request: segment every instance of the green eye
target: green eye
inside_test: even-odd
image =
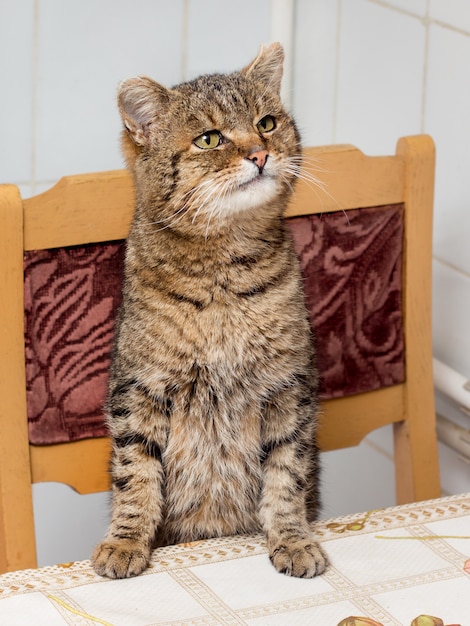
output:
[[[257,125],[257,129],[262,133],[267,133],[275,129],[276,127],[276,121],[274,117],[270,115],[267,115],[260,120]]]
[[[219,146],[222,142],[222,137],[221,133],[217,130],[212,130],[204,133],[194,139],[193,142],[196,146],[202,149],[213,149]]]

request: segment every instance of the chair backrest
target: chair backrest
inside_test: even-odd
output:
[[[357,379],[368,379],[373,370],[372,385],[352,389],[352,395],[344,395],[343,389],[356,382],[356,366],[346,352],[338,357],[333,349],[342,331],[329,330],[325,344],[325,378],[333,382],[333,390],[324,390],[323,414],[319,434],[320,449],[329,450],[356,445],[371,431],[386,424],[394,424],[397,503],[439,497],[440,491],[432,375],[431,332],[431,261],[434,172],[434,144],[427,135],[399,139],[395,156],[368,157],[352,146],[333,146],[305,149],[306,177],[299,182],[286,214],[311,292],[306,294],[313,310],[324,312],[316,300],[315,277],[306,275],[314,268],[326,232],[341,231],[344,263],[333,261],[337,251],[334,244],[325,252],[322,263],[330,268],[325,282],[335,274],[346,276],[351,256],[361,265],[358,252],[347,249],[351,238],[357,236],[374,250],[375,225],[365,225],[356,210],[367,210],[388,226],[381,234],[383,246],[392,231],[396,248],[393,263],[387,266],[387,281],[396,281],[386,297],[377,285],[385,280],[378,275],[381,256],[380,248],[367,260],[368,276],[359,305],[355,293],[350,297],[361,310],[360,328],[344,331],[354,335],[352,352],[356,352],[355,341],[368,346],[368,354],[355,359],[364,366]],[[29,251],[46,250],[125,239],[133,214],[134,198],[131,178],[125,170],[66,177],[48,192],[24,201],[15,185],[0,185],[0,572],[36,566],[31,483],[46,481],[65,482],[81,494],[108,490],[109,441],[104,437],[43,445],[31,444],[28,435],[25,352],[25,311],[24,260]],[[372,311],[364,321],[364,301],[381,300],[381,316],[394,323],[382,333]],[[329,292],[330,303],[341,299],[346,283],[340,279]],[[313,168],[324,190],[307,180]],[[372,334],[386,334],[372,340],[364,328],[372,319]],[[386,357],[381,357],[391,332],[394,337]],[[395,295],[397,279],[400,285],[400,295]],[[387,375],[379,375],[382,362]],[[300,221],[307,215],[310,226]],[[306,227],[310,238],[304,236]],[[395,304],[388,306],[391,297]]]

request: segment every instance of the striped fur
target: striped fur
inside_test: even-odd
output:
[[[108,423],[113,439],[111,470],[113,488],[112,521],[104,541],[96,548],[92,558],[97,573],[118,578],[139,574],[147,565],[153,545],[264,530],[273,566],[289,575],[310,577],[323,572],[327,561],[311,535],[307,522],[316,516],[318,463],[315,436],[317,407],[314,356],[298,264],[282,219],[300,163],[300,140],[294,123],[278,99],[284,53],[278,43],[263,49],[252,64],[235,74],[204,76],[169,90],[146,78],[131,79],[120,86],[119,103],[125,129],[123,139],[124,154],[135,179],[137,206],[127,246],[125,281],[107,403]],[[220,145],[208,150],[194,145],[194,139],[213,129],[220,131]],[[275,128],[263,133],[257,125],[267,114],[275,120]]]

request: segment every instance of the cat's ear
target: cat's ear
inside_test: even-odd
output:
[[[139,146],[143,146],[147,143],[151,127],[154,125],[167,107],[170,99],[170,90],[149,78],[142,76],[123,81],[118,88],[118,105],[124,126],[133,142]]]
[[[262,45],[258,56],[246,67],[242,71],[246,76],[263,83],[278,94],[280,93],[283,71],[284,53],[283,46],[279,43],[273,43],[267,46]]]

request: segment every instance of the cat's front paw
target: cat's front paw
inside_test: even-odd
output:
[[[321,547],[311,537],[301,535],[294,538],[289,538],[289,541],[279,540],[270,550],[270,559],[277,571],[286,575],[303,578],[311,578],[324,572],[328,563],[327,558]]]
[[[92,565],[94,569],[99,575],[106,576],[110,578],[125,578],[135,576],[141,573],[148,565],[150,558],[150,549],[135,541],[128,539],[116,540],[105,540],[96,547],[91,558]]]

